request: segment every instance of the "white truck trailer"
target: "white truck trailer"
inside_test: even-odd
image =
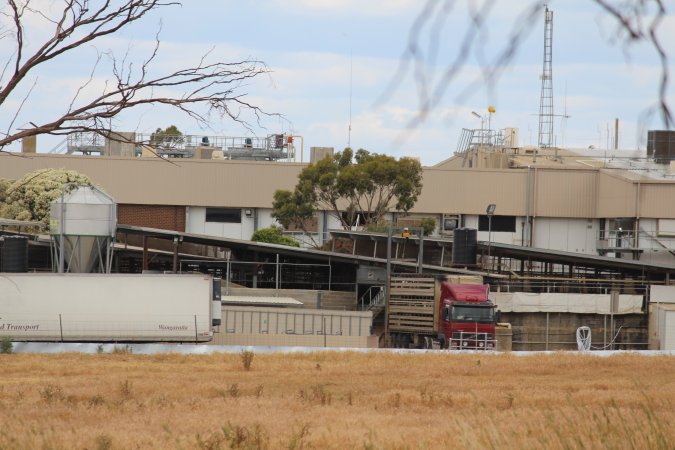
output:
[[[214,290],[213,277],[206,275],[140,274],[72,274],[0,273],[0,337],[8,337],[15,341],[110,342],[206,342],[212,340],[214,327],[220,323],[221,308],[219,287]]]

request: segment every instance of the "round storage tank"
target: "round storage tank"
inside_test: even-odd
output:
[[[64,262],[64,268],[67,260],[67,271],[77,273],[88,273],[96,271],[106,272],[109,268],[106,262],[110,260],[107,255],[111,241],[116,234],[117,206],[111,197],[93,186],[80,186],[70,192],[66,193],[51,202],[50,219],[50,233],[60,252],[59,257],[59,263]]]
[[[477,257],[477,230],[470,228],[456,228],[453,233],[452,261],[453,265],[475,265]]]
[[[28,238],[24,236],[5,236],[2,240],[2,249],[1,253],[2,259],[2,272],[28,272]]]

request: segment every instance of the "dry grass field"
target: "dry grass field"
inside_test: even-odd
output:
[[[600,448],[675,449],[675,357],[626,354],[608,357],[593,357],[570,353],[525,356],[503,355],[409,354],[332,352],[254,355],[249,371],[245,369],[242,354],[186,355],[168,354],[145,356],[121,352],[114,354],[0,354],[0,449],[92,449],[359,448],[432,448],[595,449]]]

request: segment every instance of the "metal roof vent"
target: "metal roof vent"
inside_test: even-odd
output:
[[[113,243],[115,239],[117,220],[117,206],[112,198],[94,186],[78,186],[70,183],[64,186],[61,197],[51,202],[50,225],[50,233],[52,237],[53,261],[58,261],[58,273],[75,272],[80,273],[99,272],[110,273],[112,262]],[[73,188],[70,192],[66,193],[69,188]]]

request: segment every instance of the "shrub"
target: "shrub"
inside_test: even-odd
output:
[[[116,345],[115,345],[110,353],[115,354],[128,355],[133,353],[133,348],[128,344],[125,345],[120,347]]]
[[[251,351],[242,350],[240,354],[241,360],[242,360],[242,364],[245,370],[250,370],[253,359],[255,354]]]
[[[380,233],[387,233],[390,226],[391,226],[391,222],[383,220],[378,220],[380,221],[369,223],[365,228],[365,230],[369,232]]]
[[[271,226],[271,227],[261,229],[254,232],[251,238],[252,241],[282,245],[297,247],[301,246],[296,240],[288,236],[284,235],[280,227]]]
[[[96,437],[95,441],[97,450],[108,450],[112,449],[112,437],[106,434],[101,434]]]
[[[240,393],[240,391],[239,387],[237,383],[233,383],[228,389],[229,396],[235,398],[239,397]]]
[[[131,398],[133,394],[133,390],[132,388],[133,384],[129,380],[125,380],[125,381],[120,383],[119,388],[120,395],[125,399],[129,399]]]
[[[430,217],[425,217],[418,220],[413,221],[414,225],[409,225],[416,228],[422,228],[424,236],[429,236],[435,231],[437,222],[434,218]],[[383,233],[387,233],[391,222],[383,220],[377,222],[368,224],[365,230],[369,232]],[[394,229],[395,234],[401,226],[397,225]]]
[[[72,170],[48,168],[46,169],[39,169],[29,173],[19,180],[14,181],[9,187],[3,181],[3,201],[0,205],[0,216],[8,218],[22,220],[40,221],[49,226],[51,201],[57,199],[62,195],[64,186],[68,183],[74,183],[78,185],[86,185],[91,184],[91,180],[86,176]]]
[[[425,237],[430,235],[435,231],[436,227],[436,221],[434,218],[430,217],[425,217],[420,220],[420,225],[423,229],[423,233]]]
[[[62,387],[52,384],[47,384],[44,388],[39,390],[39,394],[43,401],[50,403],[63,400],[65,398]]]
[[[0,353],[7,354],[11,354],[13,351],[13,343],[10,337],[3,337],[1,341],[0,342]]]

